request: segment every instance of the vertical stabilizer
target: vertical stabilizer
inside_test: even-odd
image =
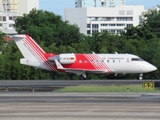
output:
[[[20,50],[21,52],[24,57],[25,58],[20,59],[20,63],[25,65],[32,66],[39,68],[50,70],[55,70],[55,68],[53,67],[45,56],[46,53],[45,52],[29,35],[14,35],[13,38],[16,44]]]
[[[27,58],[34,57],[36,54],[37,51],[39,54],[45,54],[45,53],[41,47],[29,36],[27,35],[14,35],[13,38],[15,42],[20,50],[24,57],[25,58]]]

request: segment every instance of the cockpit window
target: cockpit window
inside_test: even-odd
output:
[[[135,61],[145,61],[143,59],[139,58],[133,58],[130,60]]]

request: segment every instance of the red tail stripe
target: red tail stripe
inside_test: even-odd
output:
[[[42,60],[40,62],[46,66],[49,70],[57,70],[52,66],[49,64],[51,63],[48,63],[46,58],[45,58],[43,53],[39,52],[36,48],[38,47],[36,46],[32,46],[34,45],[30,44],[29,40],[28,43],[32,49],[32,52],[36,52],[32,54],[36,55],[39,59],[40,60]]]
[[[35,48],[37,48],[37,46],[33,46],[30,42],[28,38],[26,41],[27,42],[29,46],[27,46],[31,49],[32,49],[33,56],[34,54],[36,58],[38,58],[39,61],[43,64],[50,70],[56,70],[54,67],[49,64],[46,60],[47,60],[44,56],[44,54],[43,54]]]
[[[37,51],[33,49],[35,48],[33,47],[26,41],[24,42],[26,42],[26,46],[29,47],[30,50],[35,57],[43,64],[44,63],[43,60],[44,62],[43,58],[39,57],[40,56],[39,53],[35,52]],[[45,65],[49,70],[51,69],[49,67]]]
[[[37,57],[39,61],[40,59],[40,62],[46,66],[49,70],[53,70],[58,71],[54,68],[55,67],[51,65],[47,60],[44,55],[45,53],[39,46],[38,44],[33,41],[33,39],[29,39],[32,37],[26,37],[26,39],[25,40],[28,45],[28,47],[33,51],[30,51],[34,54],[32,55],[35,55],[36,59]]]
[[[26,37],[29,41],[30,39],[30,43],[35,46],[36,46],[36,47],[40,52],[44,54],[46,52],[33,40],[30,36],[26,35]]]

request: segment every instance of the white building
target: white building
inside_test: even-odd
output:
[[[0,12],[0,31],[1,31],[6,34],[10,35],[14,34],[18,34],[17,33],[13,26],[15,22],[14,21],[17,17],[21,17],[19,16],[18,15],[18,14],[11,12],[6,13],[8,12]]]
[[[141,5],[127,6],[124,5],[124,0],[120,0],[122,1],[122,3],[119,7],[118,5],[116,6],[114,2],[114,0],[110,0],[110,3],[108,7],[107,6],[106,0],[101,0],[101,6],[98,7],[97,4],[96,0],[93,1],[93,7],[85,7],[84,4],[85,6],[84,0],[77,0],[76,6],[76,8],[66,8],[65,11],[65,20],[70,22],[72,24],[77,24],[80,28],[80,32],[85,34],[87,35],[91,34],[95,32],[101,32],[108,31],[114,34],[118,34],[122,31],[127,27],[136,26],[140,24],[142,16],[142,14],[145,10],[145,7]],[[78,4],[77,3],[80,3],[80,5]]]
[[[39,0],[18,0],[18,9],[17,13],[20,14],[28,13],[27,14],[34,8],[37,9],[39,9]]]
[[[9,35],[16,34],[17,34],[17,33],[14,28],[13,26],[15,22],[14,22],[17,18],[18,17],[22,17],[24,13],[28,14],[33,8],[39,9],[39,0],[0,0],[0,31],[1,31]]]
[[[24,13],[28,14],[30,10],[32,10],[34,8],[39,9],[39,0],[0,0],[0,4],[3,4],[4,10],[6,12],[15,12],[19,14],[24,14]]]

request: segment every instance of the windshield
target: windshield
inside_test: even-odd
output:
[[[133,58],[130,60],[135,61],[145,61],[143,59],[139,58]]]

